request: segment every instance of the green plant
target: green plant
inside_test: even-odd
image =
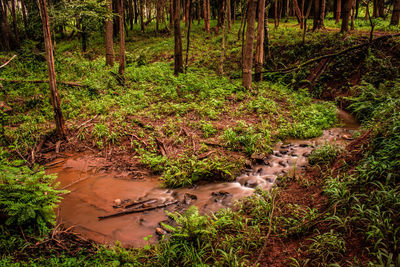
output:
[[[308,159],[310,164],[313,165],[321,165],[319,166],[331,164],[340,153],[342,153],[343,149],[339,146],[335,145],[336,144],[325,143],[325,144],[318,147],[312,151]]]
[[[330,264],[342,258],[344,253],[346,250],[346,244],[343,238],[333,230],[322,234],[320,233],[311,239],[312,242],[308,249],[311,259],[311,264],[322,264],[324,265],[330,263]]]

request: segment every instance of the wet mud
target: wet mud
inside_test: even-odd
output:
[[[157,233],[162,233],[159,223],[168,219],[164,211],[182,210],[190,205],[196,205],[202,213],[215,212],[222,208],[232,206],[234,201],[251,195],[257,186],[267,190],[273,187],[280,176],[293,175],[304,170],[308,164],[308,157],[314,148],[326,142],[344,144],[352,139],[354,131],[358,129],[359,125],[350,115],[343,111],[339,110],[338,115],[343,126],[324,131],[321,137],[305,140],[288,140],[275,145],[271,154],[266,157],[255,160],[253,165],[237,178],[235,182],[225,182],[198,184],[192,188],[168,189],[162,187],[157,176],[150,176],[143,179],[130,179],[128,173],[107,172],[99,170],[102,159],[96,158],[89,154],[80,154],[70,155],[64,160],[58,160],[49,164],[47,168],[47,173],[58,173],[58,179],[59,187],[71,191],[64,195],[57,211],[57,221],[67,226],[75,226],[75,231],[96,242],[106,244],[112,244],[118,240],[125,246],[143,246],[148,242],[155,242],[157,238]],[[134,209],[141,209],[145,211],[99,220],[99,217]],[[145,210],[154,206],[161,207],[151,210]],[[149,241],[142,238],[152,235]],[[169,205],[176,200],[177,204]]]

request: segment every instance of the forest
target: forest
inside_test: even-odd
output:
[[[35,0],[0,0],[0,266],[400,266],[400,0]]]

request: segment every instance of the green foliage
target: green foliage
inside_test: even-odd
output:
[[[331,164],[340,153],[342,153],[343,149],[335,144],[325,143],[325,144],[318,147],[312,151],[308,159],[310,164],[313,165],[321,165],[319,166]]]
[[[231,181],[241,168],[241,163],[237,161],[231,161],[231,159],[224,157],[217,157],[200,160],[193,156],[182,156],[176,159],[164,157],[153,153],[146,152],[142,150],[138,150],[141,155],[141,161],[155,171],[162,173],[161,178],[166,186],[171,188],[188,186],[201,180],[208,180],[206,179]]]
[[[343,255],[346,250],[346,244],[343,238],[337,233],[332,230],[329,232],[317,235],[311,239],[312,242],[309,248],[310,257],[312,258],[311,262],[314,265],[320,264],[325,265],[329,263],[332,264],[336,260],[340,260],[343,256]]]
[[[262,133],[258,133],[254,127],[250,125],[248,125],[243,121],[238,121],[234,128],[229,128],[224,131],[222,138],[225,142],[227,146],[233,150],[237,151],[241,151],[245,152],[247,156],[249,156],[256,152],[262,153],[268,151],[270,142],[270,136],[268,132],[264,135]]]
[[[5,214],[6,218],[5,223],[6,227],[22,227],[30,231],[36,231],[41,234],[45,234],[51,229],[50,226],[54,224],[55,216],[54,209],[60,200],[58,194],[63,192],[55,189],[51,186],[56,177],[53,175],[45,175],[44,171],[40,169],[36,170],[31,170],[25,166],[19,167],[15,167],[16,164],[21,164],[21,162],[9,162],[4,159],[4,152],[0,162],[0,206],[1,212]]]

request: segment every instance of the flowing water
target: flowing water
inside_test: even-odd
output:
[[[58,173],[57,180],[60,184],[60,188],[68,187],[69,193],[64,195],[57,211],[57,221],[67,226],[75,226],[75,231],[90,239],[100,243],[113,243],[118,240],[126,246],[142,246],[146,244],[143,238],[152,234],[150,242],[154,242],[157,238],[155,231],[161,221],[167,220],[164,209],[173,210],[177,205],[170,205],[166,208],[162,208],[100,220],[97,217],[117,212],[122,210],[121,206],[130,201],[145,200],[150,199],[155,206],[177,200],[181,201],[178,205],[195,205],[203,212],[217,211],[222,208],[231,206],[235,200],[251,195],[257,186],[267,189],[272,188],[277,178],[283,175],[291,175],[306,168],[308,155],[317,145],[327,143],[344,143],[350,141],[353,132],[359,127],[358,123],[346,112],[339,110],[338,114],[343,127],[334,128],[324,131],[322,136],[306,140],[289,140],[275,145],[271,154],[236,178],[236,182],[224,182],[199,184],[192,188],[176,189],[172,190],[161,187],[158,177],[148,177],[144,179],[129,179],[126,173],[104,172],[98,171],[99,160],[90,155],[82,154],[71,155],[66,160],[50,163],[46,173]]]

